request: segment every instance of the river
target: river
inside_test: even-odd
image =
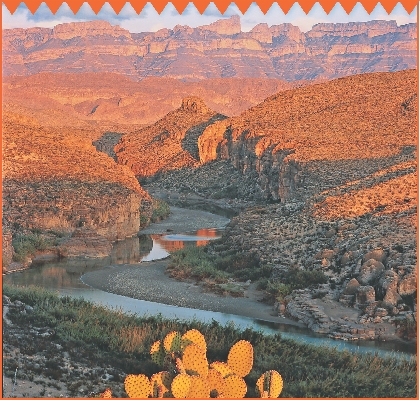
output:
[[[292,325],[279,322],[273,322],[231,314],[180,307],[131,298],[98,290],[84,284],[81,277],[91,272],[111,268],[117,269],[121,266],[130,265],[140,265],[149,261],[167,257],[171,251],[187,246],[197,246],[204,245],[210,240],[218,238],[221,234],[221,229],[204,228],[196,231],[188,232],[172,232],[165,234],[150,234],[128,239],[115,243],[110,257],[99,259],[65,259],[53,262],[41,263],[23,271],[10,274],[3,277],[3,283],[25,286],[34,285],[56,291],[61,295],[67,295],[84,298],[109,307],[131,313],[153,315],[160,314],[165,317],[173,319],[188,320],[194,319],[207,322],[215,320],[222,324],[232,324],[241,329],[250,327],[268,334],[281,333],[283,337],[303,342],[357,352],[377,352],[380,356],[396,355],[408,358],[416,354],[416,346],[410,344],[391,342],[361,341],[349,342],[333,340],[314,333],[308,329]],[[149,228],[147,232],[154,232]]]

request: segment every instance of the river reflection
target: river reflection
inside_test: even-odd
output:
[[[147,255],[142,257],[140,261],[152,261],[166,258],[171,252],[191,246],[191,247],[202,246],[208,244],[210,240],[218,239],[222,233],[221,229],[202,229],[192,232],[181,234],[170,234],[170,233],[162,235],[158,234],[146,235],[142,235],[141,238],[144,236],[150,238],[152,242],[151,247]],[[147,240],[144,237],[143,240]]]
[[[52,262],[42,262],[36,263],[29,269],[22,272],[13,273],[3,277],[3,282],[11,284],[23,286],[34,285],[52,289],[77,288],[86,288],[79,278],[86,273],[114,265],[129,264],[136,264],[141,262],[162,259],[166,258],[170,252],[189,246],[205,245],[210,240],[216,239],[221,236],[221,230],[215,229],[203,229],[195,232],[180,234],[156,235],[142,235],[139,237],[129,238],[122,241],[115,242],[110,256],[98,259],[78,258],[67,259],[67,258]]]

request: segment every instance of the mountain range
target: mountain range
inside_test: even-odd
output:
[[[141,80],[147,77],[162,77],[193,81],[211,78],[272,78],[287,81],[324,79],[330,79],[352,74],[383,71],[384,72],[415,68],[417,57],[417,24],[413,23],[399,26],[395,21],[376,21],[332,24],[320,23],[306,33],[290,23],[276,25],[258,24],[248,32],[241,31],[240,17],[235,16],[203,26],[194,28],[178,25],[171,29],[165,28],[155,32],[131,33],[127,30],[104,21],[97,21],[61,24],[51,28],[3,29],[3,76],[36,74],[42,72],[64,72],[71,73],[94,72],[112,72],[127,76],[132,80]]]

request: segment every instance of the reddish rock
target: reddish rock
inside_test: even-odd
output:
[[[299,28],[290,24],[282,24],[269,27],[265,24],[259,24],[248,32],[241,32],[240,16],[233,16],[202,27],[193,28],[178,25],[172,29],[162,29],[157,32],[133,33],[104,21],[97,21],[59,24],[52,29],[38,28],[3,30],[3,76],[14,75],[29,75],[41,72],[116,72],[138,80],[153,75],[193,81],[200,79],[236,77],[273,78],[291,81],[306,79],[330,79],[353,74],[380,71],[394,71],[409,68],[416,68],[417,58],[416,24],[397,26],[396,21],[375,21],[355,23],[319,24],[306,33],[302,33]]]
[[[397,291],[398,280],[398,274],[391,270],[388,270],[383,273],[379,281],[378,285],[378,289],[379,293],[383,296],[383,302],[390,306],[396,306],[401,299],[401,298]]]
[[[361,285],[365,285],[374,284],[378,280],[385,268],[382,263],[374,259],[370,259],[364,263],[361,267],[359,276],[357,278]]]
[[[387,256],[386,252],[381,248],[378,248],[371,251],[364,255],[362,262],[364,263],[369,260],[372,259],[382,263],[386,260]]]
[[[400,281],[398,285],[398,293],[403,296],[412,295],[417,291],[417,271],[415,271],[411,273],[404,276]]]
[[[100,258],[109,256],[112,249],[112,244],[104,237],[98,234],[92,229],[88,227],[83,227],[75,230],[70,238],[66,239],[58,248],[59,252],[61,256],[70,258],[75,257]]]
[[[131,134],[125,135],[114,148],[119,163],[130,167],[137,177],[148,177],[160,172],[168,171],[185,167],[194,167],[199,165],[197,139],[210,124],[226,117],[209,109],[201,99],[196,97],[189,97],[183,99],[180,107],[152,125]]]
[[[209,31],[217,33],[221,35],[234,35],[240,33],[241,31],[240,16],[235,15],[227,19],[222,19],[212,23],[198,28],[201,31]]]
[[[352,278],[348,283],[345,288],[343,292],[344,295],[352,295],[356,294],[360,285],[356,278]]]
[[[375,291],[373,287],[371,286],[359,286],[355,294],[356,298],[355,303],[355,308],[358,308],[363,309],[368,305],[374,302],[375,300]]]

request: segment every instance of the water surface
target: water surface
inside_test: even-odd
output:
[[[268,334],[281,333],[283,337],[318,345],[330,346],[355,352],[377,352],[381,355],[388,355],[396,352],[405,358],[416,353],[416,346],[411,344],[365,341],[346,342],[342,341],[336,341],[314,333],[308,329],[281,323],[281,317],[277,323],[235,315],[174,306],[134,299],[127,297],[109,293],[89,287],[80,280],[81,276],[89,272],[105,268],[111,268],[123,264],[138,264],[144,262],[167,257],[171,251],[188,246],[204,245],[210,240],[216,239],[221,235],[221,231],[216,229],[203,229],[192,233],[157,235],[144,235],[115,243],[110,257],[99,259],[64,259],[54,262],[50,262],[37,265],[27,270],[10,274],[3,277],[3,282],[23,286],[35,285],[51,290],[56,290],[61,295],[67,295],[84,298],[106,306],[141,315],[153,315],[160,314],[167,318],[185,320],[195,319],[206,322],[211,322],[215,320],[222,324],[233,324],[237,327],[242,329],[250,327],[256,330],[260,330]]]

